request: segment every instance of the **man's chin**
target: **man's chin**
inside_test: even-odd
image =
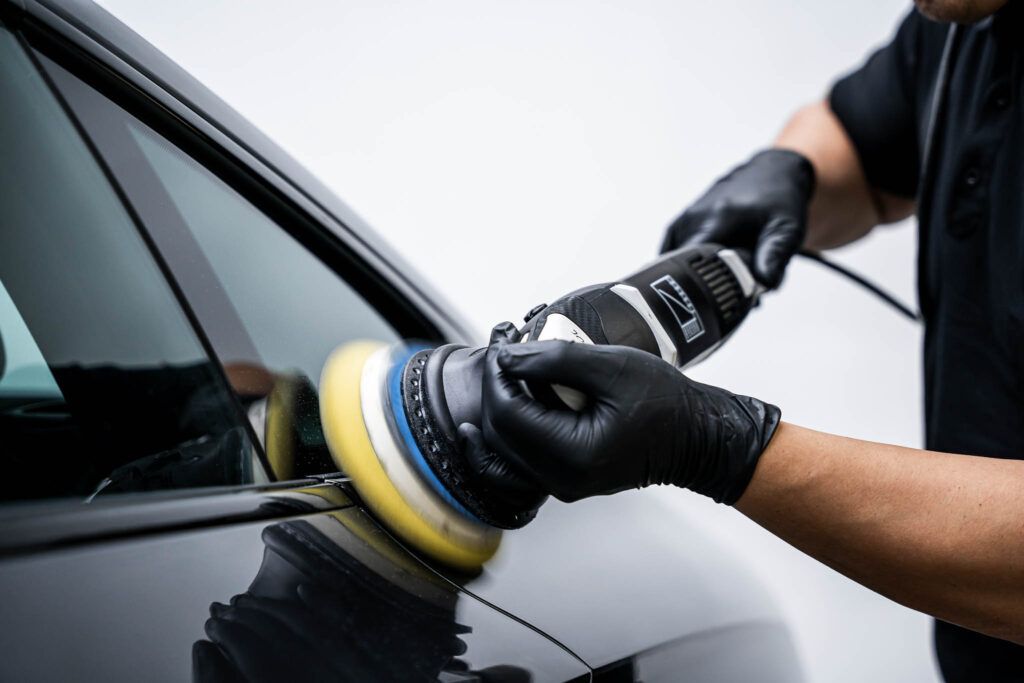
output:
[[[923,15],[935,21],[950,23],[967,24],[975,23],[993,14],[1006,4],[1007,0],[914,0],[916,6]]]

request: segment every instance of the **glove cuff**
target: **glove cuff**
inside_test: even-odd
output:
[[[810,201],[815,189],[817,180],[814,167],[810,160],[803,154],[794,150],[786,148],[773,147],[760,151],[751,158],[750,164],[763,157],[773,159],[773,165],[777,166],[781,165],[786,169],[782,172],[787,174],[801,190],[806,202]]]
[[[692,443],[685,449],[689,452],[677,456],[677,463],[688,463],[677,470],[669,482],[709,497],[721,504],[732,505],[742,496],[753,476],[759,459],[774,435],[781,420],[781,412],[778,407],[751,397],[733,395],[718,389],[720,393],[715,407],[706,412],[707,420],[702,438],[703,448],[695,448]],[[701,456],[695,457],[695,450],[703,450]]]
[[[748,420],[750,425],[736,425],[741,430],[747,430],[748,438],[745,444],[737,443],[735,448],[730,448],[723,464],[727,469],[725,484],[717,494],[712,496],[717,503],[733,506],[743,495],[753,476],[760,458],[772,439],[781,421],[781,410],[776,406],[747,396],[736,396],[735,400]]]

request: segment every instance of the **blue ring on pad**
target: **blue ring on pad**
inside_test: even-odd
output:
[[[421,476],[442,499],[458,512],[472,521],[483,524],[481,520],[462,505],[444,486],[426,460],[413,436],[401,397],[401,386],[403,369],[415,354],[431,347],[417,344],[406,347],[407,351],[393,362],[388,374],[388,400],[393,416],[407,453]]]

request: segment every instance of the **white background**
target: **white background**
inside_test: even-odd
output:
[[[225,3],[203,0],[151,3],[105,0],[104,5],[229,102],[312,170],[390,240],[482,333],[496,321],[518,318],[531,307],[579,286],[627,274],[654,255],[664,226],[717,175],[768,143],[795,106],[822,96],[835,76],[860,62],[870,48],[886,40],[910,4],[902,0],[681,2],[677,0],[387,1]],[[920,446],[920,331],[866,294],[813,265],[796,262],[780,292],[767,298],[728,346],[692,374],[699,379],[778,403],[788,421],[861,438]],[[928,619],[874,595],[791,549],[736,513],[679,491],[664,490],[649,494],[670,498],[688,516],[747,558],[776,594],[793,627],[810,681],[934,681]],[[910,223],[882,230],[834,256],[879,281],[909,302],[913,301],[915,230]]]

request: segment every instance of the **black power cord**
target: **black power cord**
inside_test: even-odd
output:
[[[798,254],[848,278],[866,289],[897,310],[906,317],[916,322],[922,322],[921,315],[875,284],[858,274],[824,257],[820,253],[809,250],[800,250]]]

